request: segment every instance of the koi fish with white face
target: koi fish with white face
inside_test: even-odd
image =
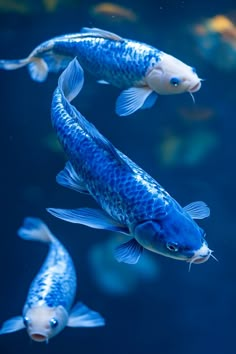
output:
[[[56,72],[65,68],[72,59],[76,57],[84,69],[97,78],[98,82],[103,83],[110,84],[123,90],[119,96],[116,103],[116,113],[121,116],[126,116],[131,114],[140,109],[148,108],[154,105],[158,95],[167,95],[178,94],[188,92],[193,98],[192,94],[200,89],[201,85],[201,80],[198,76],[195,69],[176,58],[147,44],[132,40],[123,38],[116,34],[96,28],[82,28],[81,33],[68,34],[56,37],[41,44],[33,50],[27,58],[19,60],[0,60],[0,68],[8,70],[17,69],[24,66],[28,66],[29,72],[32,79],[43,82],[47,77],[49,71]]]
[[[133,264],[138,262],[144,248],[168,257],[193,263],[202,263],[208,260],[212,252],[208,247],[204,232],[193,219],[201,219],[209,216],[210,210],[204,202],[194,202],[183,208],[168,193],[159,183],[116,148],[90,123],[76,109],[70,102],[80,91],[83,85],[83,70],[75,58],[60,76],[58,86],[53,95],[51,111],[52,123],[58,138],[69,160],[65,168],[57,177],[57,183],[80,192],[90,194],[102,209],[81,208],[77,209],[62,209],[50,208],[46,209],[53,215],[67,221],[84,225],[99,229],[104,229],[124,233],[131,239],[115,249],[115,256],[118,261]]]
[[[41,241],[49,244],[50,249],[46,259],[39,272],[31,284],[27,299],[24,306],[22,316],[15,317],[5,322],[0,330],[0,334],[14,332],[25,328],[32,340],[39,342],[47,341],[51,338],[63,330],[65,326],[74,327],[92,327],[104,325],[104,319],[96,312],[91,310],[80,302],[70,309],[75,296],[76,288],[76,276],[74,266],[71,258],[68,252],[55,236],[53,236],[48,228],[39,218],[25,218],[23,226],[18,231],[18,235],[25,240]]]

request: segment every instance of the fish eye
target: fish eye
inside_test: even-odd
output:
[[[23,319],[23,322],[26,328],[28,326],[30,321],[28,317],[25,316]]]
[[[196,73],[196,69],[197,68],[193,67],[191,68],[193,73]]]
[[[172,252],[177,252],[178,251],[178,247],[177,243],[172,242],[168,242],[166,245],[166,246],[168,249],[169,250]]]
[[[179,86],[180,82],[180,79],[175,77],[174,77],[170,79],[170,84],[174,86],[175,87]]]
[[[51,328],[56,328],[58,325],[58,320],[54,318],[53,317],[50,321],[50,324]]]

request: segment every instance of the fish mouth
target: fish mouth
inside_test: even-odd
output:
[[[41,342],[47,341],[48,337],[47,339],[47,336],[44,335],[39,333],[34,333],[30,335],[32,336],[31,337],[34,341]]]
[[[200,81],[188,90],[190,91],[188,92],[192,93],[197,92],[201,87],[201,81]]]
[[[207,244],[203,244],[201,248],[197,251],[194,254],[191,258],[186,261],[190,263],[190,266],[192,263],[196,264],[200,264],[206,262],[210,257],[213,251],[208,248]]]
[[[210,250],[209,253],[209,254],[204,256],[198,255],[200,256],[192,257],[188,262],[196,264],[200,264],[205,262],[210,258],[211,254]]]

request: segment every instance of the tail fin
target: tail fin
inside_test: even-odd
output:
[[[11,70],[19,69],[20,68],[28,65],[28,68],[31,78],[36,81],[41,82],[45,81],[47,77],[49,69],[47,64],[42,58],[32,57],[34,56],[29,56],[28,58],[17,60],[0,60],[0,69]]]
[[[60,76],[58,82],[58,86],[59,88],[63,93],[66,99],[70,102],[78,95],[81,90],[83,86],[84,80],[84,75],[83,70],[76,58],[74,58]]]
[[[49,243],[54,241],[54,237],[51,233],[46,224],[42,222],[39,218],[38,218],[29,217],[25,218],[22,226],[18,231],[18,236],[26,240],[39,241]]]
[[[17,60],[0,60],[0,69],[10,70],[14,70],[25,66],[29,64],[29,59],[27,58],[23,59]]]

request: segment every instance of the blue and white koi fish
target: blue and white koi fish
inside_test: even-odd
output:
[[[77,57],[82,67],[96,77],[100,83],[108,83],[123,90],[116,102],[116,111],[118,115],[123,116],[129,115],[141,108],[141,109],[152,107],[157,98],[158,94],[163,95],[179,94],[186,92],[193,93],[199,90],[201,86],[201,80],[196,73],[196,70],[174,57],[147,44],[132,40],[123,38],[113,33],[103,30],[95,28],[82,28],[81,33],[69,34],[53,38],[41,44],[33,50],[27,58],[19,60],[0,60],[0,68],[8,70],[17,69],[24,66],[28,66],[29,72],[32,79],[43,82],[47,77],[49,71],[57,72],[59,69],[64,69],[73,58]]]
[[[70,222],[82,224],[99,229],[105,229],[126,234],[132,239],[117,247],[115,251],[115,256],[118,261],[132,264],[137,262],[144,248],[165,256],[193,263],[201,263],[207,261],[212,252],[208,247],[204,237],[205,233],[192,219],[201,219],[209,216],[209,209],[204,202],[195,202],[183,208],[162,188],[160,184],[117,149],[90,123],[69,103],[80,91],[83,85],[83,70],[75,58],[60,76],[58,86],[53,95],[51,113],[53,126],[69,160],[65,168],[57,177],[57,183],[80,192],[89,194],[95,199],[102,209],[83,208],[70,210],[50,208],[47,210],[55,216]]]
[[[72,303],[74,299],[76,291],[76,276],[74,266],[71,258],[69,254],[62,244],[53,236],[48,228],[40,219],[29,217],[25,218],[23,226],[18,231],[18,235],[25,240],[29,240],[45,242],[51,246],[47,257],[41,269],[31,284],[27,299],[23,309],[23,314],[13,318],[5,322],[0,330],[0,334],[14,332],[26,328],[29,335],[34,341],[40,342],[47,341],[65,328],[65,326],[74,327],[92,327],[104,325],[104,320],[98,313],[91,310],[80,302],[75,305],[71,310]]]

